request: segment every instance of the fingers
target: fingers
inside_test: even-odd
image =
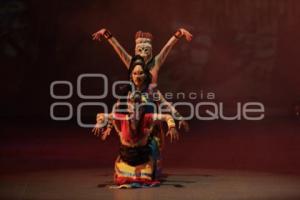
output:
[[[185,121],[180,121],[179,124],[179,129],[184,129],[185,132],[189,132],[189,124]]]
[[[92,39],[95,40],[99,41],[100,43],[101,39],[101,34],[97,32],[97,33],[92,34]]]
[[[172,142],[172,135],[170,131],[171,130],[169,130],[166,135],[168,137],[170,135],[171,144]]]
[[[189,42],[191,41],[193,36],[189,33],[185,35],[186,40]]]
[[[108,127],[102,134],[101,138],[102,140],[106,140],[106,138],[110,135],[111,131],[110,127],[109,129]]]
[[[97,35],[92,39],[100,42],[101,41],[101,37],[98,35]]]
[[[178,133],[174,131],[173,136],[173,141],[178,140]]]
[[[109,136],[111,132],[111,130],[109,128],[107,131],[107,135]]]
[[[100,130],[101,129],[97,128],[96,129],[95,137],[96,135],[98,138],[99,134]]]
[[[100,130],[98,127],[96,130],[96,135],[98,138]]]
[[[182,34],[186,34],[184,33],[187,32],[187,30],[183,28],[181,28],[179,29]]]
[[[178,130],[184,129],[185,130],[186,129],[186,125],[185,121],[180,121],[179,124],[178,128],[180,129]]]
[[[102,140],[105,140],[107,136],[106,131],[104,132],[103,133],[101,137]]]
[[[181,129],[183,125],[182,121],[180,121],[179,124],[179,129]]]
[[[94,40],[96,40],[100,37],[96,34],[98,33],[96,33],[92,34],[93,41]]]
[[[174,140],[179,140],[179,134],[177,130],[175,129],[174,128],[173,135]]]
[[[170,141],[172,144],[175,140],[179,140],[179,134],[176,130],[172,131],[174,130],[171,130],[167,132],[166,136],[169,136],[170,134]]]
[[[192,40],[193,36],[191,33],[184,29],[181,30],[181,31],[184,36],[185,36],[186,40],[190,42]]]
[[[179,133],[177,131],[176,138],[177,142],[179,139]]]
[[[92,133],[93,131],[94,135],[98,137],[102,131],[103,129],[104,128],[100,128],[96,126],[97,127],[93,128]]]
[[[104,140],[102,141],[106,140],[106,138],[107,136],[105,134],[101,136],[101,140]]]
[[[193,37],[193,36],[190,32],[186,31],[186,35],[187,35],[191,37]]]
[[[98,130],[97,129],[99,128],[95,127],[94,127],[92,131],[94,134],[95,135],[96,135]]]
[[[166,134],[166,136],[170,135],[170,129]]]
[[[95,129],[94,127],[92,131],[95,136],[98,136],[99,128],[95,127]]]
[[[97,131],[97,135],[95,136],[99,137],[102,129],[98,128]]]
[[[102,140],[106,140],[107,136],[111,133],[107,130],[105,131],[104,131],[101,137]]]

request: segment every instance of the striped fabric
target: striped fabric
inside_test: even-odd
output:
[[[154,164],[152,159],[151,159],[146,163],[140,165],[134,166],[128,165],[128,164],[124,162],[118,157],[115,163],[115,184],[120,186],[121,189],[123,184],[124,188],[131,187],[150,187],[159,185],[160,181],[153,180],[153,176]]]

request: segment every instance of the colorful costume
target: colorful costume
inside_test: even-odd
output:
[[[150,130],[154,122],[152,113],[147,113],[142,120],[140,127],[134,134],[130,127],[130,122],[128,119],[128,115],[120,114],[115,114],[117,119],[124,118],[121,120],[117,120],[115,119],[117,126],[120,126],[120,130],[119,135],[121,143],[119,155],[115,163],[115,182],[117,185],[132,184],[139,184],[149,186],[153,186],[159,184],[159,181],[155,180],[154,173],[155,175],[155,163],[153,158],[151,155],[151,149],[149,145],[150,140]]]
[[[121,144],[118,158],[115,163],[115,182],[118,188],[121,187],[151,187],[159,184],[157,177],[160,170],[160,156],[162,136],[161,127],[160,125],[157,133],[154,128],[159,122],[163,121],[167,122],[169,130],[167,134],[171,136],[171,140],[179,138],[176,128],[175,122],[171,115],[167,114],[154,113],[153,106],[154,105],[153,98],[150,97],[153,93],[149,86],[152,81],[152,77],[147,66],[145,64],[144,59],[140,56],[135,56],[132,60],[129,69],[130,78],[135,87],[133,94],[130,90],[126,91],[127,95],[127,100],[125,108],[117,111],[114,109],[113,113],[109,114],[108,118],[109,124],[107,125],[108,129],[103,132],[103,140],[109,135],[113,125],[117,132],[118,132]],[[98,114],[96,128],[93,130],[98,136],[100,124],[104,123],[105,114]]]

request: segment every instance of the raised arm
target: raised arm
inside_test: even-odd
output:
[[[161,50],[159,54],[155,57],[155,65],[153,69],[154,71],[158,72],[161,66],[165,61],[168,55],[173,47],[182,36],[184,36],[185,37],[187,41],[191,41],[192,37],[192,34],[185,29],[181,28],[176,31],[176,32],[168,41],[165,45]]]
[[[101,41],[102,36],[103,37],[108,40],[108,41],[120,58],[125,65],[128,70],[129,68],[132,56],[127,53],[127,52],[117,40],[110,32],[110,31],[104,28],[96,32],[91,36],[93,36],[93,40]]]

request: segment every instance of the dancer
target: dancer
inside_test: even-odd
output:
[[[138,57],[133,59],[133,61],[130,67],[130,75],[135,87],[135,91],[128,91],[128,99],[127,114],[114,112],[110,114],[105,114],[101,113],[97,115],[97,124],[93,130],[94,134],[99,135],[101,126],[106,119],[108,122],[107,127],[102,136],[102,139],[106,139],[114,126],[119,135],[121,144],[119,155],[115,163],[115,183],[119,188],[130,187],[144,187],[155,186],[159,184],[156,174],[157,172],[157,158],[155,154],[155,147],[153,147],[153,139],[152,135],[155,124],[162,121],[167,122],[168,127],[168,131],[167,135],[170,135],[172,141],[178,139],[179,135],[176,129],[175,122],[171,115],[165,114],[158,114],[152,111],[153,107],[145,97],[143,93],[147,91],[151,82],[151,75],[149,71],[146,67],[143,60]]]
[[[152,76],[152,83],[157,84],[158,78],[158,74],[161,67],[165,61],[171,50],[180,38],[185,37],[187,41],[192,41],[192,34],[184,28],[179,28],[175,33],[168,41],[161,50],[157,56],[153,57],[152,48],[152,39],[153,37],[151,33],[147,32],[138,31],[135,36],[135,55],[140,55],[144,60],[146,65]],[[120,58],[125,65],[127,69],[129,69],[132,57],[123,47],[114,36],[113,36],[109,30],[103,28],[92,35],[94,40],[101,41],[101,38],[104,38],[108,41]]]
[[[161,100],[162,103],[168,107],[169,112],[173,114],[179,122],[178,125],[180,130],[183,128],[186,132],[189,130],[189,126],[187,122],[183,119],[179,112],[172,106],[172,104],[165,100],[163,96],[157,88],[158,74],[161,67],[173,47],[177,42],[180,38],[184,37],[188,41],[192,41],[192,34],[184,28],[179,28],[175,33],[168,41],[161,50],[157,56],[153,57],[152,46],[152,41],[153,37],[151,33],[147,32],[137,31],[135,37],[135,55],[141,56],[144,60],[147,70],[149,70],[152,76],[151,86],[152,90],[155,90]],[[101,41],[102,38],[105,38],[111,45],[122,61],[125,65],[128,70],[133,57],[128,53],[118,41],[111,33],[107,28],[103,28],[93,34],[93,40]]]

